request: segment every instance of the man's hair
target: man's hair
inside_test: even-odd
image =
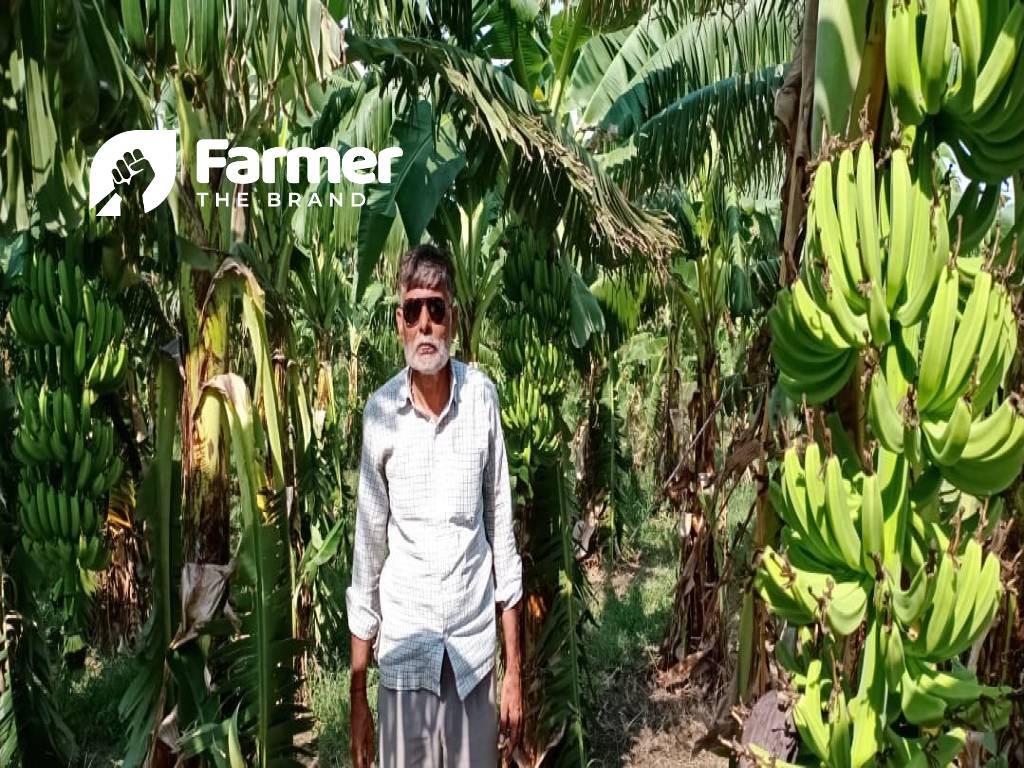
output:
[[[444,293],[449,301],[453,301],[455,293],[455,274],[453,262],[446,251],[431,244],[420,244],[411,249],[403,255],[400,262],[398,286],[400,291],[421,288],[439,289]]]

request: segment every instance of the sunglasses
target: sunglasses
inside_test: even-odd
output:
[[[402,304],[403,317],[407,326],[412,327],[418,323],[423,305],[426,304],[430,320],[437,324],[442,324],[446,318],[447,308],[445,300],[439,297],[430,297],[426,298],[408,298]]]

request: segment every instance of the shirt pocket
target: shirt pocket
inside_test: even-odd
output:
[[[388,493],[391,513],[398,519],[423,518],[428,517],[427,501],[430,489],[430,469],[422,454],[406,449],[397,449],[387,461]]]
[[[483,467],[479,451],[472,450],[454,451],[449,457],[445,496],[447,504],[447,516],[450,522],[463,527],[475,525],[482,498],[482,483]]]
[[[465,408],[451,424],[447,455],[444,462],[447,466],[446,493],[449,505],[448,518],[455,524],[468,527],[475,524],[482,497],[482,486],[487,447],[486,436],[477,429],[476,414],[469,408]]]

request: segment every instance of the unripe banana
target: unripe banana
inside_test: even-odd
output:
[[[951,0],[930,0],[926,17],[924,35],[921,53],[921,70],[925,109],[928,114],[936,114],[941,107],[944,99],[952,57],[953,45],[953,28]]]

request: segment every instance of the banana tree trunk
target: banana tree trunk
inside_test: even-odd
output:
[[[671,315],[666,327],[667,346],[666,353],[667,369],[661,397],[661,415],[662,433],[659,446],[658,473],[659,482],[655,501],[660,504],[665,498],[680,451],[679,436],[676,430],[674,414],[678,406],[681,380],[680,371],[675,364],[678,340],[676,330]]]
[[[768,650],[771,635],[768,613],[762,601],[755,599],[752,583],[744,594],[741,612],[741,626],[738,638],[740,662],[738,672],[736,698],[740,703],[748,706],[770,690],[772,684]],[[770,422],[767,401],[763,407],[760,434],[761,453],[757,463],[758,493],[755,503],[755,545],[758,550],[775,542],[778,535],[778,519],[768,500],[768,484],[769,470],[765,446],[770,445]]]
[[[581,567],[576,559],[572,530],[577,511],[572,486],[566,479],[567,452],[563,450],[539,467],[534,475],[535,496],[523,512],[524,592],[521,628],[523,712],[523,739],[515,757],[518,768],[537,768],[542,765],[586,765],[582,720],[582,651],[580,643],[580,629],[584,621],[584,604],[589,594]]]
[[[223,441],[223,410],[216,401],[208,399],[200,404],[200,397],[205,383],[214,377],[227,372],[229,323],[228,292],[224,287],[216,286],[211,297],[212,305],[202,312],[202,299],[207,296],[212,280],[211,273],[195,271],[187,265],[182,267],[180,286],[183,323],[184,375],[181,411],[182,461],[184,499],[182,532],[183,538],[183,562],[226,564],[230,559],[230,520],[228,474],[228,457]]]
[[[712,669],[720,669],[726,657],[725,635],[718,587],[720,572],[716,550],[719,524],[709,519],[702,502],[708,484],[716,482],[715,455],[719,441],[716,416],[719,393],[719,365],[713,337],[709,334],[699,361],[696,390],[691,401],[689,417],[694,431],[692,439],[692,458],[681,471],[680,500],[680,562],[672,617],[668,633],[661,650],[662,669],[674,669],[682,678],[693,674],[696,666],[710,664]]]

